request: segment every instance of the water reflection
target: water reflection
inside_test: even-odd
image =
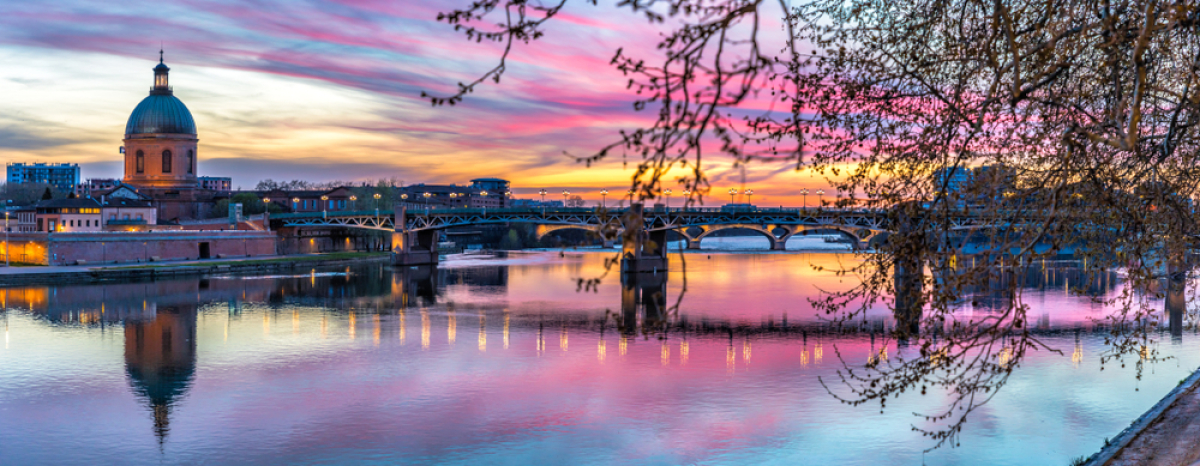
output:
[[[139,316],[126,319],[124,327],[125,332],[125,364],[130,383],[139,396],[147,402],[153,415],[155,435],[161,443],[170,430],[170,414],[175,401],[187,391],[195,374],[196,362],[196,306],[182,306],[160,307],[150,302],[148,311]]]
[[[0,406],[28,429],[0,422],[0,443],[54,442],[72,445],[71,436],[32,420],[43,417],[75,434],[98,422],[133,415],[113,407],[99,418],[53,415],[53,401],[29,395],[56,384],[85,388],[74,402],[122,407],[116,396],[88,384],[115,370],[101,361],[78,365],[79,376],[49,376],[39,385],[40,364],[53,366],[57,353],[76,353],[79,340],[98,345],[117,334],[124,357],[121,392],[137,401],[144,434],[157,445],[157,452],[140,450],[135,441],[119,439],[107,445],[114,458],[135,457],[134,463],[238,462],[243,463],[495,463],[497,451],[514,463],[697,463],[740,464],[761,462],[867,464],[885,457],[895,462],[920,461],[925,442],[910,433],[911,413],[945,400],[936,396],[903,400],[886,413],[842,406],[825,393],[816,376],[830,377],[841,361],[886,363],[910,350],[883,342],[898,320],[882,305],[851,325],[835,325],[814,313],[806,301],[816,289],[837,290],[850,286],[837,277],[812,271],[811,264],[850,259],[834,256],[737,256],[689,257],[689,293],[677,313],[668,308],[683,280],[663,274],[604,283],[598,293],[576,293],[572,278],[599,275],[602,256],[545,254],[532,261],[434,269],[373,266],[272,277],[212,277],[207,279],[94,285],[0,288],[7,319],[18,316],[13,349],[0,354]],[[1027,377],[981,413],[959,449],[936,452],[925,458],[930,464],[964,463],[987,457],[1000,464],[1029,462],[1014,445],[1070,445],[1053,451],[1064,460],[1090,452],[1152,404],[1198,360],[1182,285],[1168,287],[1163,307],[1170,340],[1180,344],[1180,368],[1163,367],[1141,383],[1116,370],[1098,371],[1091,355],[1103,349],[1104,328],[1091,320],[1105,311],[1078,292],[1109,296],[1122,286],[1117,275],[1085,276],[1076,264],[1063,261],[1016,274],[999,274],[961,303],[963,313],[991,313],[1008,285],[1018,284],[1040,318],[1032,330],[1065,352],[1034,357],[1017,377]],[[79,462],[69,449],[31,448],[16,459],[31,463]],[[30,334],[36,334],[46,351],[32,354]],[[848,438],[864,446],[859,450],[840,448]],[[1018,429],[1027,423],[1047,424],[1045,429]],[[235,433],[259,432],[253,441]],[[420,346],[410,328],[420,327]],[[561,449],[572,456],[548,456]]]

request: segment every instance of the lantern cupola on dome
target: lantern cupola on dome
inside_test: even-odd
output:
[[[193,117],[183,102],[173,95],[173,91],[169,84],[168,76],[170,68],[163,63],[162,53],[160,49],[160,62],[154,69],[154,85],[150,91],[150,95],[140,102],[129,117],[125,133],[126,135],[143,134],[186,134],[195,135],[197,132]]]

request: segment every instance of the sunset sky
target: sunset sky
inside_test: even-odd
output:
[[[420,98],[421,91],[444,94],[495,65],[499,45],[473,43],[435,19],[438,12],[467,4],[469,0],[188,0],[177,2],[64,0],[52,2],[1,2],[0,11],[0,158],[5,162],[70,162],[82,164],[84,179],[121,176],[120,144],[128,114],[148,93],[161,42],[176,94],[192,111],[200,134],[200,175],[233,176],[234,185],[250,189],[259,179],[362,180],[393,178],[408,183],[462,183],[479,176],[511,179],[516,193],[525,197],[543,187],[559,194],[564,189],[598,200],[598,189],[623,190],[632,172],[617,155],[589,169],[562,154],[587,154],[650,118],[632,110],[633,94],[625,89],[625,78],[608,63],[619,47],[651,53],[660,31],[635,15],[606,6],[573,4],[546,31],[555,42],[517,50],[500,85],[486,84],[459,106],[434,108]],[[757,163],[743,173],[725,160],[710,158],[706,162],[716,195],[706,201],[710,205],[728,202],[728,188],[754,188],[756,205],[800,205],[799,188],[825,188],[825,183],[786,164]]]

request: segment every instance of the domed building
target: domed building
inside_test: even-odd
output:
[[[160,62],[154,69],[154,83],[149,95],[136,106],[126,124],[124,142],[125,166],[123,182],[136,188],[138,193],[155,200],[159,207],[158,218],[166,221],[206,217],[216,192],[199,188],[197,175],[198,135],[194,120],[186,105],[174,95],[169,82],[169,68],[163,62],[160,50]]]

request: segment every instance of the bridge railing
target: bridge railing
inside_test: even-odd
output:
[[[426,209],[414,208],[407,210],[409,216],[438,215],[526,214],[593,214],[603,211],[613,215],[618,215],[628,211],[626,207],[612,207],[604,209],[597,207],[537,207],[483,208],[431,208]],[[781,207],[777,208],[757,207],[649,207],[644,210],[647,214],[712,214],[716,213],[737,214],[773,214],[818,215],[833,213],[876,213],[880,211],[854,208],[795,208]],[[305,218],[338,217],[392,217],[393,210],[373,210],[310,212],[272,214],[270,218],[283,220]]]

